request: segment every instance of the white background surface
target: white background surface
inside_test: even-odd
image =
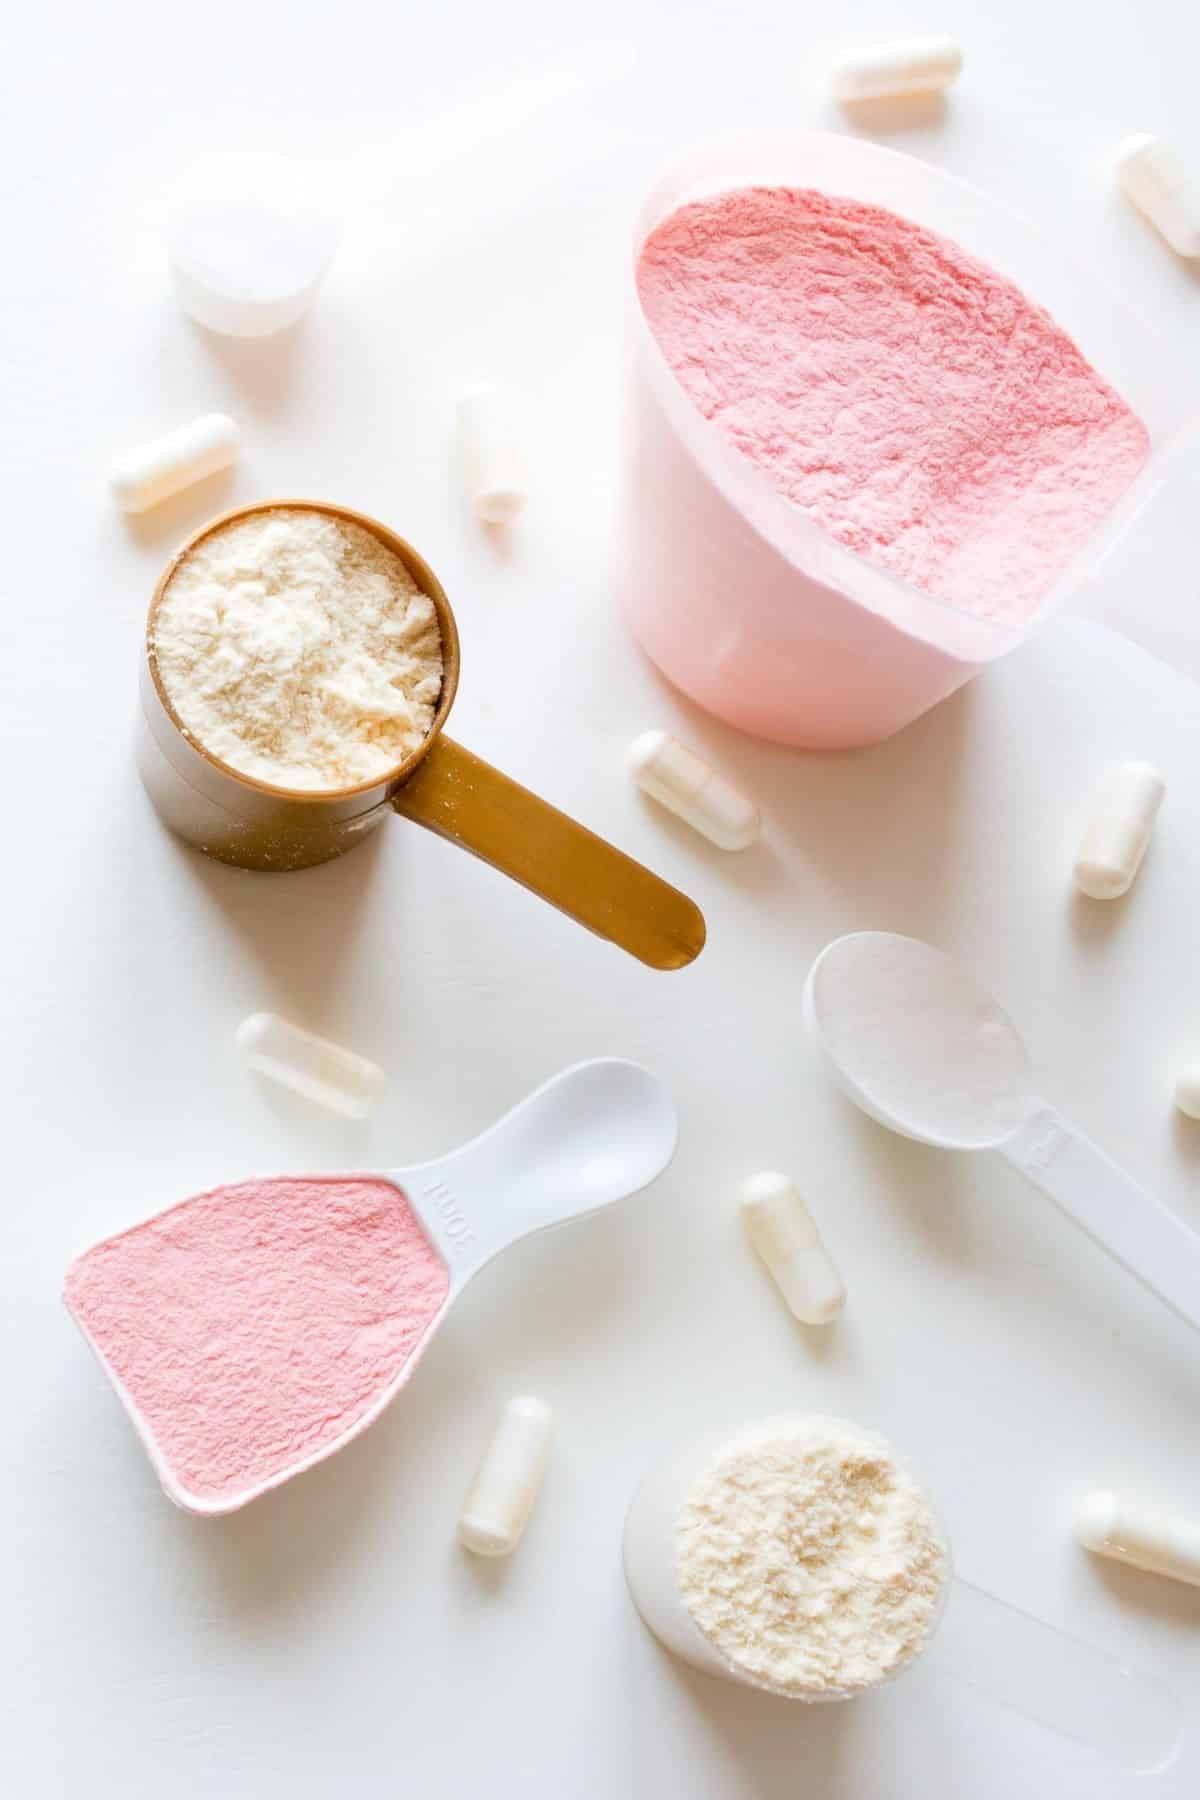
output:
[[[1136,659],[1114,682],[1061,630],[881,751],[806,760],[735,738],[668,694],[627,643],[608,594],[622,256],[635,201],[661,152],[714,126],[832,122],[811,59],[822,18],[763,0],[578,9],[525,0],[500,8],[212,4],[194,13],[123,1],[13,12],[3,56],[5,590],[0,685],[5,736],[7,1181],[0,1217],[0,1337],[10,1430],[1,1453],[0,1789],[20,1800],[315,1800],[315,1796],[496,1794],[837,1800],[1197,1792],[1200,1732],[1169,1774],[1141,1783],[923,1673],[858,1708],[796,1712],[680,1675],[638,1628],[619,1577],[619,1527],[635,1475],[675,1434],[796,1404],[846,1410],[889,1430],[928,1471],[968,1576],[1165,1676],[1194,1698],[1200,1673],[1200,1594],[1088,1562],[1068,1544],[1064,1515],[1079,1487],[1109,1481],[1200,1508],[1195,1452],[1200,1380],[1196,1343],[999,1165],[958,1162],[884,1138],[829,1094],[801,1037],[797,1002],[809,958],[836,931],[878,924],[932,936],[977,959],[1027,1031],[1051,1098],[1200,1227],[1200,1138],[1173,1120],[1165,1095],[1172,1061],[1200,1044],[1196,754],[1177,767],[1159,844],[1130,907],[1101,920],[1070,906],[1063,886],[1076,805],[1109,751],[1179,756],[1195,702]],[[340,1458],[227,1522],[173,1512],[56,1297],[66,1262],[86,1242],[204,1184],[254,1171],[417,1159],[471,1133],[561,1064],[603,1051],[636,1055],[671,1079],[685,1124],[677,1165],[641,1202],[517,1251],[478,1280],[394,1412]],[[179,538],[219,506],[279,492],[339,499],[388,519],[426,551],[455,601],[465,646],[456,735],[687,886],[707,910],[711,947],[689,973],[651,976],[463,857],[397,822],[339,866],[275,880],[217,868],[165,838],[135,782],[128,749],[139,635],[156,570]],[[1200,285],[1110,193],[1099,164],[1124,130],[1162,129],[1200,166],[1195,90],[1200,14],[1187,4],[947,4],[928,23],[960,31],[969,68],[944,117],[881,136],[941,160],[1036,215],[1144,307],[1169,368],[1196,354]],[[348,199],[348,240],[312,320],[277,343],[236,347],[191,329],[164,292],[159,224],[171,176],[207,147],[274,147],[316,156]],[[537,497],[508,549],[482,539],[462,512],[446,455],[453,385],[490,369],[525,382],[540,409]],[[796,1171],[849,1278],[851,1309],[828,1339],[799,1334],[740,1241],[731,1201],[738,1176],[771,1162]],[[510,1567],[473,1565],[453,1545],[453,1515],[498,1401],[520,1388],[545,1394],[561,1417],[544,1503]],[[383,1061],[392,1084],[371,1128],[348,1130],[247,1083],[231,1055],[237,1020],[270,1005]],[[712,748],[764,801],[768,840],[740,861],[711,852],[627,790],[619,757],[633,731],[661,722]],[[101,471],[114,448],[216,406],[243,420],[248,450],[239,472],[128,526],[109,505]],[[1195,656],[1194,486],[1183,480],[1095,598],[1184,659]],[[910,24],[904,7],[844,7],[851,24]]]

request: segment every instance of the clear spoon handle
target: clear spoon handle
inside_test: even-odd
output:
[[[1042,1108],[1000,1147],[1001,1154],[1062,1209],[1093,1240],[1191,1326],[1200,1330],[1200,1238],[1129,1177],[1085,1136],[1050,1108]]]
[[[945,1615],[927,1655],[928,1665],[942,1679],[963,1685],[1126,1768],[1143,1772],[1163,1768],[1177,1753],[1183,1733],[1183,1713],[1178,1699],[1165,1684],[1132,1668],[1119,1659],[1002,1600],[956,1575],[952,1581]]]

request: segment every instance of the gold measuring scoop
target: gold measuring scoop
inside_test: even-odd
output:
[[[350,849],[394,811],[472,853],[588,928],[657,970],[683,967],[697,957],[705,941],[704,918],[694,902],[632,859],[447,737],[443,729],[455,697],[460,671],[460,641],[453,610],[433,570],[406,541],[372,517],[325,502],[287,499],[260,503],[226,512],[195,533],[172,558],[158,581],[150,606],[141,678],[140,773],[158,813],[175,832],[210,856],[245,869],[283,873],[319,864]],[[274,786],[239,772],[217,758],[185,730],[156,666],[155,616],[172,576],[201,541],[236,520],[284,509],[316,512],[363,527],[400,559],[435,606],[442,639],[444,679],[430,732],[412,754],[383,775],[352,787],[314,792]]]

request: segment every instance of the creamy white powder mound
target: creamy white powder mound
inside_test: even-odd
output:
[[[304,508],[280,508],[236,520],[207,536],[183,561],[166,588],[155,618],[152,645],[164,688],[187,734],[213,756],[241,773],[276,787],[329,792],[384,776],[417,749],[429,732],[443,683],[442,642],[436,611],[400,558],[369,531],[352,522]]]
[[[676,1575],[680,1595],[699,1629],[733,1667],[779,1692],[814,1700],[856,1695],[899,1671],[924,1648],[936,1624],[950,1568],[948,1550],[932,1503],[883,1439],[850,1422],[816,1415],[769,1420],[733,1437],[690,1490],[675,1525]]]

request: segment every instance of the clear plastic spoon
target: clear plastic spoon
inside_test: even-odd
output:
[[[1182,1740],[1185,1713],[1178,1697],[1167,1684],[1107,1652],[1052,1625],[956,1574],[950,1585],[945,1612],[927,1656],[929,1670],[940,1680],[962,1685],[1125,1768],[1143,1773],[1164,1769],[1176,1756]]]
[[[919,1141],[955,1150],[998,1150],[1101,1247],[1192,1327],[1200,1329],[1200,1239],[1037,1095],[1025,1046],[1011,1020],[986,990],[942,952],[918,939],[868,931],[836,939],[819,955],[810,972],[804,994],[805,1019],[844,1091],[858,1106],[889,1129]]]

